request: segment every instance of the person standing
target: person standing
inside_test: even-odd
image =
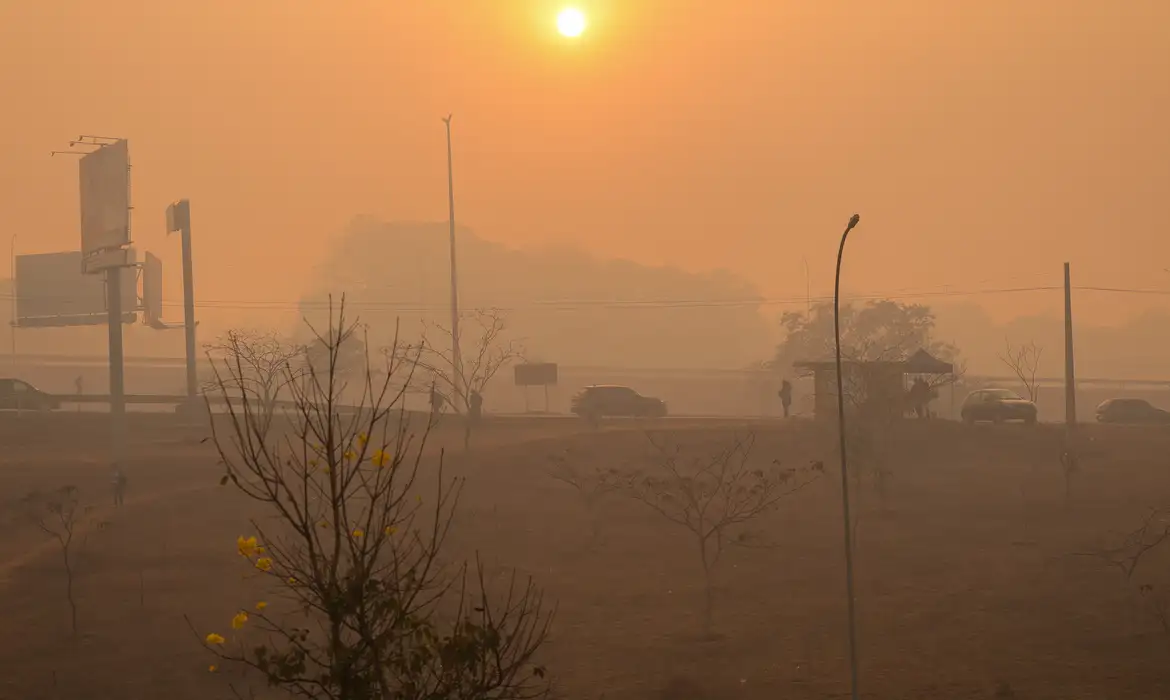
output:
[[[784,419],[790,417],[790,410],[792,399],[792,384],[786,379],[784,379],[778,392],[782,407]]]
[[[444,397],[438,390],[436,385],[433,382],[430,392],[430,400],[431,414],[433,419],[437,419],[442,411],[444,401]]]
[[[114,472],[112,479],[114,507],[118,507],[122,505],[124,501],[125,488],[128,480],[122,471],[120,465],[115,465]]]
[[[924,419],[928,417],[928,407],[931,397],[931,388],[920,376],[913,381],[909,392],[911,405],[915,414],[918,419]]]
[[[482,408],[483,398],[478,390],[473,390],[470,395],[469,408],[470,418],[473,423],[478,424],[482,417]]]

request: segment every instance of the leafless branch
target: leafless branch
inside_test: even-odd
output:
[[[1038,399],[1038,387],[1037,374],[1044,348],[1033,341],[1014,347],[1011,342],[1005,338],[1005,351],[998,357],[1017,377],[1024,387],[1029,399],[1034,402]]]

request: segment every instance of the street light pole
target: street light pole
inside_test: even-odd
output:
[[[851,692],[851,700],[859,700],[854,579],[853,550],[847,457],[845,403],[844,396],[840,323],[840,283],[843,254],[847,238],[850,232],[859,222],[859,215],[854,214],[850,219],[842,235],[837,257],[834,287],[834,318],[835,356],[838,414],[838,425],[842,490],[842,495],[848,612],[848,633]]]
[[[446,128],[449,205],[450,293],[451,328],[452,342],[452,381],[453,385],[452,408],[459,410],[454,401],[461,397],[461,383],[462,361],[460,349],[458,294],[456,256],[455,213],[455,204],[453,188],[453,163],[451,125],[452,114],[442,119]]]

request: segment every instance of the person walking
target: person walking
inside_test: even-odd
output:
[[[782,407],[784,418],[789,418],[792,399],[792,384],[786,379],[784,379],[778,392]]]
[[[437,419],[441,413],[444,402],[444,397],[438,390],[436,385],[433,382],[430,392],[430,402],[432,419]]]

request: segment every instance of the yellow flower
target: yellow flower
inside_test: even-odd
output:
[[[257,611],[263,611],[267,607],[267,603],[263,601],[259,601],[255,607]],[[289,578],[290,583],[295,583],[295,579]]]
[[[355,528],[352,532],[352,536],[356,538],[360,538],[364,535],[364,531],[363,530],[359,528]]]
[[[343,453],[343,458],[348,461],[353,461],[356,457],[356,453],[351,449],[347,450]]]
[[[308,463],[308,466],[312,468],[316,468],[319,464],[319,460],[315,459],[311,459]]]
[[[295,577],[289,577],[286,582],[290,585],[297,585],[298,581]]]
[[[258,558],[255,564],[256,568],[260,570],[265,572],[269,571],[272,567],[272,560],[266,557]]]
[[[388,536],[394,535],[397,532],[397,528],[393,526],[387,526],[384,530],[385,534]]]
[[[217,670],[217,666],[213,664],[209,666],[208,671],[211,673],[215,673]]]
[[[237,548],[240,555],[249,558],[257,552],[258,548],[257,538],[253,536],[246,538],[239,536],[237,540]]]
[[[380,468],[384,467],[391,462],[391,456],[383,449],[379,449],[371,456],[371,463]]]
[[[206,636],[205,640],[206,644],[211,645],[220,645],[224,644],[225,640],[221,635],[215,633],[211,633]]]
[[[323,520],[319,522],[319,526],[323,529],[328,529],[329,525],[328,521],[324,520]]]
[[[231,624],[232,629],[237,630],[241,629],[246,623],[248,619],[247,613],[243,611],[239,611],[232,619]]]
[[[368,441],[368,436],[363,432],[358,434],[358,441],[360,445],[364,447]]]
[[[328,465],[323,468],[323,472],[327,475],[331,474],[331,469]]]

